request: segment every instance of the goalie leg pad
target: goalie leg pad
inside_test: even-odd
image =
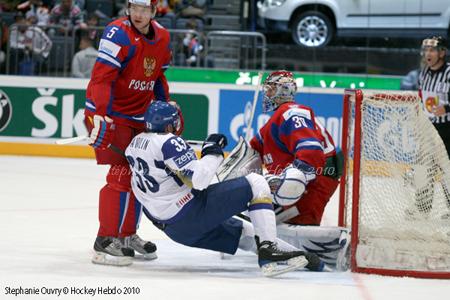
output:
[[[277,231],[278,237],[282,240],[299,249],[310,253],[314,253],[330,267],[340,270],[346,270],[348,267],[348,252],[350,241],[350,233],[349,229],[341,227],[317,227],[282,224],[277,226]]]

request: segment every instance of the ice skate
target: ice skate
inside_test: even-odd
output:
[[[258,246],[258,262],[264,276],[271,277],[298,269],[305,268],[315,271],[321,271],[324,266],[323,262],[315,255],[310,253],[306,253],[302,251],[284,251],[279,249],[276,243],[268,241],[264,241],[260,243],[257,242]]]
[[[149,241],[146,241],[142,239],[136,234],[133,235],[125,238],[124,239],[124,244],[127,249],[138,252],[138,253],[142,255],[136,256],[136,258],[142,258],[146,260],[152,260],[157,258],[157,256],[156,252],[157,248],[155,244]]]
[[[130,249],[124,248],[124,247],[119,238],[111,237],[97,237],[94,244],[94,249],[95,253],[91,261],[96,264],[108,265],[121,266],[126,266],[131,264],[135,252]]]

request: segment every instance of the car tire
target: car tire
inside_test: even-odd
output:
[[[311,48],[325,47],[331,40],[333,36],[334,32],[334,27],[329,18],[324,14],[320,12],[316,11],[306,11],[295,17],[292,23],[291,29],[292,37],[295,43],[301,46]]]

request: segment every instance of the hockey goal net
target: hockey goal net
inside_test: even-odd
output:
[[[450,278],[450,164],[445,147],[436,130],[422,110],[420,99],[416,93],[379,91],[346,90],[344,99],[342,147],[345,157],[345,167],[341,183],[339,224],[352,229],[351,255],[351,271],[396,276],[408,276],[430,278]]]

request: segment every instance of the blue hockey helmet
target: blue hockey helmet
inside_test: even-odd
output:
[[[178,131],[180,126],[181,126],[180,119],[177,108],[175,106],[168,103],[164,101],[153,101],[149,106],[144,116],[145,123],[147,132],[165,133],[168,125],[172,125],[174,132]]]

